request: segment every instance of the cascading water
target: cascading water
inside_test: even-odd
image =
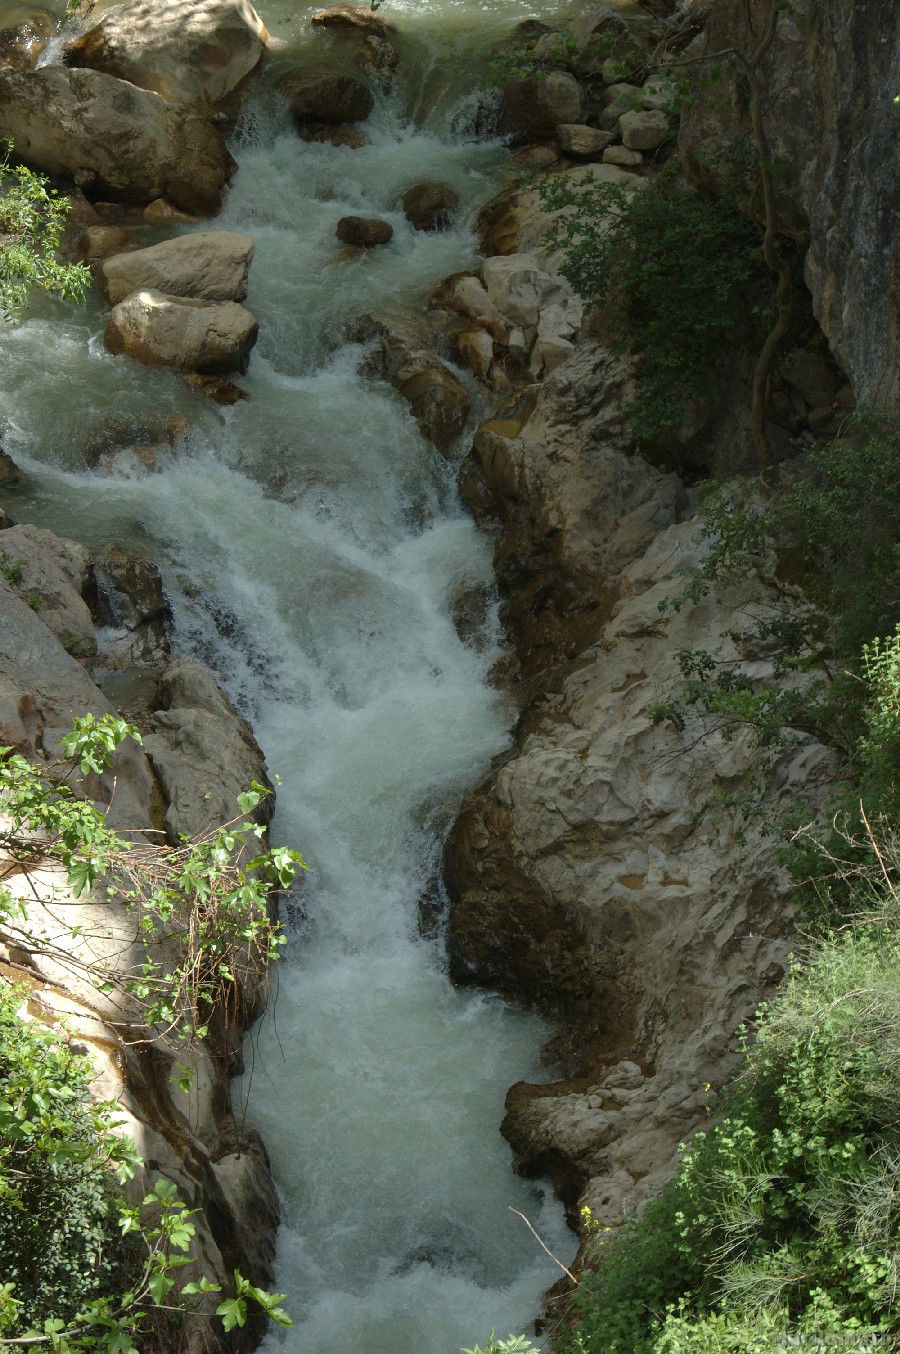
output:
[[[23,325],[0,335],[3,369],[0,410],[6,446],[31,476],[29,517],[93,545],[141,540],[160,565],[175,611],[179,645],[206,658],[251,719],[272,771],[282,777],[274,835],[301,848],[314,867],[299,902],[274,1011],[254,1032],[240,1098],[268,1144],[284,1208],[276,1278],[298,1320],[293,1332],[268,1338],[294,1354],[448,1354],[488,1333],[527,1328],[554,1270],[509,1205],[527,1213],[558,1254],[571,1249],[558,1206],[515,1175],[497,1130],[505,1087],[516,1077],[536,1078],[540,1023],[490,997],[454,990],[443,971],[440,944],[418,932],[418,902],[432,884],[443,832],[460,794],[504,745],[510,713],[485,677],[494,653],[465,647],[452,625],[451,604],[462,589],[490,583],[489,547],[457,503],[450,469],[422,440],[401,399],[356,374],[362,350],[337,343],[342,322],[378,307],[415,304],[425,288],[474,260],[471,214],[490,193],[505,155],[501,146],[454,138],[468,93],[459,67],[517,12],[500,10],[390,8],[403,33],[407,95],[380,99],[361,150],[304,143],[262,103],[247,118],[235,149],[241,167],[218,225],[248,231],[257,243],[247,304],[261,320],[261,337],[244,384],[252,398],[226,411],[195,399],[173,378],[104,353],[101,310],[44,303]],[[89,430],[110,413],[139,417],[149,409],[191,417],[192,433],[152,474],[88,470],[79,451]],[[458,228],[432,236],[413,232],[396,206],[402,190],[424,177],[452,182],[463,200]],[[395,226],[392,245],[354,259],[339,256],[335,221],[348,212],[377,213]],[[292,43],[301,20],[265,12],[270,30]]]

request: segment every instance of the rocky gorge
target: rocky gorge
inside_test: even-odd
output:
[[[1,742],[35,758],[51,756],[75,714],[119,709],[145,736],[90,793],[120,826],[154,828],[173,843],[230,819],[240,789],[280,772],[278,833],[315,839],[320,880],[290,904],[301,959],[283,980],[280,1006],[292,1034],[277,1088],[250,1090],[250,1117],[233,1109],[245,1035],[265,1002],[252,984],[197,1058],[189,1097],[177,1088],[177,1046],[126,1047],[113,1008],[62,959],[51,966],[6,942],[2,972],[29,985],[34,1017],[64,1023],[96,1063],[98,1094],[119,1101],[148,1173],[173,1181],[198,1216],[193,1259],[211,1277],[298,1288],[316,1351],[364,1338],[395,1350],[394,1322],[430,1310],[429,1349],[456,1338],[460,1304],[487,1327],[527,1317],[551,1275],[492,1221],[484,1239],[476,1219],[514,1187],[523,1210],[546,1209],[525,1179],[476,1178],[467,1151],[496,1164],[494,1148],[446,1149],[443,1126],[461,1100],[474,1124],[499,1120],[496,1092],[517,1073],[502,1126],[522,1177],[549,1178],[574,1222],[582,1205],[613,1229],[657,1191],[736,1063],[736,1031],[782,980],[795,935],[789,885],[766,832],[740,805],[760,773],[751,739],[659,722],[653,712],[678,680],[678,652],[701,649],[765,681],[773,656],[735,630],[803,598],[775,572],[675,608],[665,606],[705,554],[697,479],[757,471],[749,425],[750,344],[735,344],[710,377],[714,398],[673,441],[637,446],[627,411],[641,371],[617,339],[614,316],[576,293],[547,237],[540,181],[603,182],[637,195],[667,162],[706,191],[722,191],[718,152],[747,129],[750,113],[737,70],[683,108],[645,56],[673,34],[685,63],[751,47],[766,19],[763,0],[600,5],[572,18],[503,20],[475,52],[469,90],[453,107],[460,142],[435,131],[448,92],[415,86],[405,16],[344,5],[315,14],[301,56],[245,3],[87,5],[40,56],[37,18],[6,33],[0,80],[0,136],[72,195],[69,253],[91,267],[91,373],[68,356],[66,436],[4,404]],[[767,138],[779,165],[778,227],[797,243],[812,319],[776,368],[766,413],[769,441],[783,466],[824,440],[856,402],[897,413],[896,223],[888,211],[897,42],[885,6],[788,0],[760,66]],[[833,777],[833,754],[810,734],[764,768],[768,801],[801,801],[815,814]],[[350,1166],[350,1141],[410,1133],[394,1109],[408,1101],[422,1137],[422,1169],[406,1196],[395,1179],[396,1146]],[[421,969],[415,908],[446,893],[446,958],[458,993]],[[412,1049],[382,1014],[390,1000],[436,1063],[434,1109],[423,1108]],[[482,1067],[441,1071],[449,1039],[471,1058],[474,1020],[499,1041]],[[483,94],[488,45],[517,54],[498,95]],[[178,1347],[223,1343],[208,1308],[186,1323]],[[412,89],[424,131],[398,132],[394,102]],[[342,1170],[379,1240],[355,1238]],[[298,221],[283,186],[299,176],[318,216]],[[455,1169],[426,1198],[421,1182],[444,1150]],[[276,188],[247,126],[275,142]],[[320,1106],[335,1154],[300,1126]],[[11,345],[4,357],[21,379],[36,350]],[[482,988],[541,1015],[547,1027],[477,994]],[[78,404],[77,384],[88,378],[104,418]],[[252,1323],[223,1342],[245,1349],[263,1333]],[[542,1212],[542,1230],[565,1246],[560,1216]],[[352,167],[371,153],[376,188]],[[342,1078],[319,1077],[326,1046]],[[371,1179],[403,1201],[392,1214]],[[373,1244],[383,1287],[368,1287]],[[357,511],[364,493],[376,503],[372,523]],[[358,639],[347,658],[340,622]],[[397,1054],[377,1073],[381,1043]],[[335,1336],[334,1303],[350,1313]],[[334,306],[324,347],[322,309]]]

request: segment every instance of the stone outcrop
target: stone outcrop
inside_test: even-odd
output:
[[[152,289],[174,296],[216,301],[243,301],[247,294],[249,270],[255,247],[250,237],[230,231],[194,232],[145,248],[121,253],[105,258],[96,272],[105,298],[113,306],[135,291]]]
[[[390,223],[379,218],[348,216],[339,219],[336,228],[337,238],[343,243],[350,246],[368,248],[388,243],[393,235],[393,228]]]
[[[501,122],[503,130],[530,138],[553,133],[560,124],[577,124],[581,122],[584,103],[583,93],[577,80],[566,71],[551,71],[542,78],[534,75],[505,85],[502,95]]]
[[[169,103],[158,94],[97,71],[48,66],[32,71],[0,70],[0,135],[14,140],[17,156],[30,166],[49,175],[73,180],[78,186],[105,197],[128,202],[148,203],[162,196],[191,213],[214,214],[219,210],[227,182],[236,167],[218,130],[207,119]]]
[[[894,12],[878,0],[790,0],[779,14],[775,41],[761,68],[765,130],[777,175],[780,223],[808,242],[804,270],[815,313],[834,354],[863,405],[900,412],[900,287],[897,279],[898,233],[895,209],[897,109],[893,101],[900,77],[900,33]],[[722,152],[733,139],[749,136],[747,102],[738,95],[739,74],[725,61],[716,93],[699,97],[682,115],[679,151],[698,181],[716,186],[723,171]],[[697,56],[735,46],[749,52],[753,40],[748,25],[759,34],[767,8],[760,0],[716,0],[709,10],[706,26],[692,53]]]
[[[156,0],[134,0],[106,12],[98,23],[66,44],[66,61],[70,66],[92,68],[158,94],[172,102],[212,107],[234,91],[258,65],[268,40],[267,30],[248,0],[168,0],[163,5]]]
[[[584,443],[574,433],[571,452],[558,422],[554,442],[536,432],[534,444],[559,475],[554,497],[544,504],[527,488],[512,513],[547,515],[562,528],[545,583],[571,576],[576,559],[600,601],[572,646],[576,656],[524,708],[513,749],[467,798],[447,845],[446,878],[452,902],[448,938],[451,972],[459,981],[481,983],[538,1006],[562,1025],[551,1047],[572,1079],[550,1086],[517,1085],[509,1095],[504,1129],[526,1171],[551,1174],[566,1202],[589,1202],[605,1225],[615,1225],[672,1172],[677,1145],[703,1118],[706,1084],[721,1085],[734,1063],[735,1030],[782,975],[791,935],[790,885],[774,857],[766,827],[741,807],[739,796],[760,790],[771,809],[805,796],[812,804],[833,773],[830,755],[810,738],[800,736],[772,761],[759,785],[759,754],[747,732],[726,740],[711,721],[690,713],[683,730],[656,719],[655,708],[679,689],[678,651],[703,649],[761,681],[773,674],[764,646],[734,639],[736,613],[745,628],[774,613],[775,591],[758,579],[701,603],[662,611],[704,549],[696,520],[676,520],[690,505],[677,483],[616,447],[615,429],[603,429],[613,391],[602,382]],[[579,501],[587,466],[594,477],[590,503]],[[564,367],[550,381],[565,398]],[[533,565],[530,544],[514,556]],[[527,597],[533,586],[527,578],[515,594]]]
[[[250,312],[234,302],[215,302],[168,295],[151,289],[132,293],[111,310],[103,340],[110,352],[129,356],[147,366],[165,366],[185,371],[213,375],[245,370],[258,333],[258,322]]]
[[[239,1069],[242,1037],[261,997],[249,974],[227,1021],[211,1019],[209,1040],[187,1047],[160,1035],[151,1047],[130,1042],[130,1022],[140,1019],[127,998],[94,986],[78,963],[104,956],[119,969],[141,960],[134,921],[124,902],[97,897],[73,899],[60,868],[35,860],[26,878],[19,867],[3,861],[4,886],[23,901],[31,930],[57,942],[54,954],[29,949],[21,935],[0,934],[0,977],[26,987],[30,1017],[59,1026],[92,1058],[96,1096],[118,1104],[122,1131],[132,1136],[146,1165],[129,1188],[135,1201],[160,1178],[172,1182],[195,1215],[190,1278],[202,1273],[229,1288],[235,1267],[257,1284],[270,1285],[278,1207],[265,1150],[257,1134],[236,1120],[231,1107],[228,1081]],[[162,592],[154,567],[116,548],[92,559],[82,546],[30,525],[0,531],[0,547],[10,564],[0,576],[0,743],[39,761],[60,755],[59,740],[77,715],[112,713],[112,706],[59,637],[86,627],[87,600],[104,628],[114,624],[137,635],[161,620]],[[129,739],[119,746],[108,770],[85,781],[85,791],[106,809],[110,824],[128,835],[155,826],[161,815],[172,838],[235,816],[234,794],[252,779],[267,783],[265,763],[247,727],[199,664],[183,659],[147,685],[149,707],[126,712],[149,732],[153,758]],[[261,1338],[263,1322],[251,1312],[251,1325],[225,1341],[213,1299],[166,1334],[167,1349],[248,1351]],[[187,1093],[177,1086],[182,1066],[192,1069],[192,1087]],[[105,641],[93,635],[90,646],[106,663]],[[76,910],[85,935],[80,939],[68,931]],[[46,605],[29,605],[30,590],[46,598]]]

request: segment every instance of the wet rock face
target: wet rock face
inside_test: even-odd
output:
[[[79,187],[115,200],[145,203],[164,197],[187,211],[213,215],[219,210],[226,185],[236,166],[220,134],[209,120],[167,103],[160,95],[100,72],[47,66],[33,71],[0,70],[0,135],[14,140],[17,154],[31,166],[50,175],[74,180]]]
[[[804,268],[816,315],[841,368],[846,372],[861,404],[900,411],[900,289],[897,276],[900,236],[892,204],[896,177],[897,109],[892,102],[900,77],[900,36],[894,8],[877,0],[791,0],[779,14],[776,40],[762,68],[766,131],[772,157],[778,165],[779,212],[784,225],[809,241]],[[748,134],[745,100],[738,97],[735,73],[725,65],[718,94],[695,101],[683,114],[679,144],[683,159],[698,181],[717,183],[715,158],[729,138]],[[748,18],[759,33],[767,7],[760,1],[720,0],[711,7],[700,50],[712,52],[734,45],[749,51]]]
[[[446,229],[452,224],[453,218],[459,206],[459,194],[449,185],[441,182],[427,181],[412,187],[403,194],[402,203],[404,214],[416,230],[431,231]]]
[[[287,99],[296,123],[301,126],[307,122],[334,124],[363,122],[370,114],[374,105],[374,98],[368,87],[361,81],[335,70],[321,70],[314,73],[291,73],[280,81],[279,87]]]
[[[340,219],[337,224],[336,231],[337,238],[346,245],[367,248],[389,243],[393,235],[393,229],[389,222],[376,218],[349,216]]]
[[[67,64],[97,70],[158,93],[171,102],[212,106],[231,93],[261,60],[269,36],[249,0],[166,0],[138,0],[107,12],[99,22],[66,45]]]
[[[560,124],[577,124],[581,122],[584,103],[581,87],[572,75],[563,71],[550,71],[543,78],[531,77],[507,84],[502,92],[501,119],[503,130],[530,138],[552,133]]]

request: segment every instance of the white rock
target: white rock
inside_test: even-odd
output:
[[[167,240],[148,248],[118,254],[104,260],[97,271],[100,284],[108,303],[115,305],[136,290],[152,288],[170,295],[217,301],[240,301],[246,298],[249,268],[255,250],[251,237],[228,231],[194,233]]]

